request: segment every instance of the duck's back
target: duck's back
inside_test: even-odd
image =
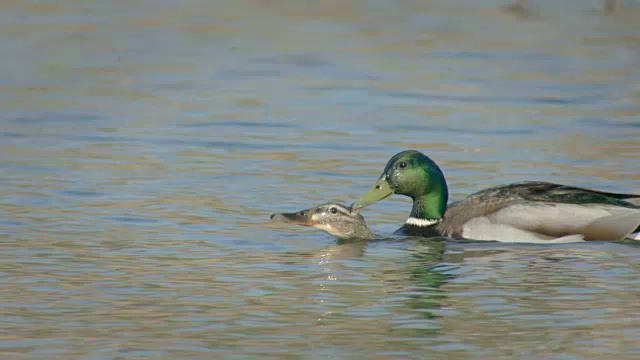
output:
[[[640,195],[636,194],[626,194],[605,192],[577,187],[546,182],[520,182],[511,184],[487,189],[473,194],[467,198],[473,201],[481,201],[492,198],[497,199],[503,198],[508,199],[526,201],[539,201],[568,204],[601,204],[640,209]]]
[[[519,237],[527,237],[544,240],[575,234],[579,234],[588,239],[604,236],[608,238],[625,236],[640,225],[640,195],[611,193],[545,182],[522,182],[490,188],[473,194],[463,200],[450,205],[445,214],[443,220],[436,228],[445,236],[472,238],[482,240],[490,240],[509,241],[502,238]],[[607,219],[600,223],[594,222],[600,219]]]

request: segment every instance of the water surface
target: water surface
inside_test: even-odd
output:
[[[632,243],[591,243],[547,246],[463,243],[418,239],[341,243],[318,231],[269,223],[270,213],[296,210],[328,201],[349,203],[371,186],[391,155],[411,147],[429,154],[444,170],[454,199],[489,186],[523,180],[545,180],[620,192],[640,192],[640,13],[634,8],[612,15],[602,14],[597,3],[539,1],[528,15],[504,12],[495,1],[406,1],[392,6],[383,1],[179,1],[79,3],[65,0],[56,2],[3,2],[0,7],[3,56],[0,80],[0,354],[3,359],[61,358],[68,359],[323,358],[346,359],[467,358],[634,359],[640,357],[639,277],[640,248]],[[409,199],[393,197],[363,211],[370,226],[383,237],[393,232],[409,215]]]

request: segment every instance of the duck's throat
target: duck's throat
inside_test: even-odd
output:
[[[416,226],[425,227],[434,225],[442,221],[442,218],[446,209],[447,196],[436,193],[429,193],[431,194],[424,195],[420,197],[414,198],[412,210],[409,218],[406,222],[407,224]]]

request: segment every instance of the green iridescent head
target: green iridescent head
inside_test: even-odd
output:
[[[352,205],[354,209],[365,207],[381,200],[393,194],[398,194],[411,197],[414,201],[414,211],[416,202],[420,203],[421,207],[415,215],[428,218],[441,217],[445,211],[448,197],[447,185],[442,172],[438,165],[427,156],[416,150],[407,150],[394,155],[388,162],[382,174],[372,188]]]

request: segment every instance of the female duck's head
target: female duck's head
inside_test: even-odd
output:
[[[271,215],[271,219],[274,220],[297,224],[298,225],[315,227],[328,233],[340,239],[357,238],[368,239],[373,238],[373,234],[369,230],[364,219],[357,209],[353,209],[336,203],[326,203],[319,206],[303,210],[293,213],[279,213]]]
[[[394,155],[388,162],[382,174],[372,188],[352,205],[355,210],[379,201],[393,194],[399,194],[411,197],[414,201],[414,209],[420,213],[414,215],[424,218],[441,218],[445,211],[448,198],[448,191],[444,176],[438,165],[427,156],[416,150],[407,150]],[[415,205],[420,205],[417,210]]]

